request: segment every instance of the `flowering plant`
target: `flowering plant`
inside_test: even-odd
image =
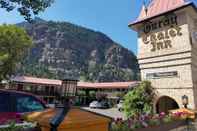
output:
[[[187,113],[185,112],[179,112],[173,113],[168,115],[163,112],[162,113],[155,115],[149,115],[145,114],[141,115],[137,115],[136,117],[129,118],[129,119],[124,121],[123,119],[119,118],[116,120],[114,120],[114,123],[112,125],[112,131],[130,131],[141,128],[145,128],[154,126],[158,126],[158,125],[166,123],[170,123],[174,121],[186,119]]]

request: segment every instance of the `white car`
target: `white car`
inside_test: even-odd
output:
[[[90,103],[89,107],[92,108],[102,108],[102,104],[97,101],[94,101]]]
[[[118,104],[117,105],[118,110],[121,111],[123,110],[123,100],[120,100]]]

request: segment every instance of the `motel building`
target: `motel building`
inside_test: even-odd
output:
[[[75,101],[79,101],[82,105],[87,105],[91,102],[95,100],[96,100],[96,95],[98,94],[103,95],[114,104],[120,99],[120,95],[125,95],[128,91],[133,89],[134,88],[139,85],[140,81],[120,82],[107,82],[101,83],[81,82],[77,81],[79,80],[66,79],[62,80],[58,80],[42,78],[23,76],[16,76],[9,81],[11,81],[8,87],[6,87],[7,89],[21,91],[32,93],[36,95],[42,99],[48,104],[53,104],[58,101],[63,101],[62,99],[66,97],[74,97]]]
[[[157,97],[154,101],[154,105],[155,111],[159,112],[182,107],[182,98],[184,97],[188,98],[189,103],[187,108],[196,109],[197,107],[197,9],[194,3],[182,0],[152,0],[146,8],[144,5],[139,16],[137,19],[129,24],[129,27],[134,30],[138,33],[138,57],[141,73],[141,79],[151,81],[153,87],[154,87]]]

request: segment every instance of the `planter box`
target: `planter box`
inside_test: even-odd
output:
[[[134,131],[169,131],[176,128],[186,125],[186,121],[178,121],[170,123],[169,123],[158,125],[160,126],[146,127],[148,128],[137,129]]]

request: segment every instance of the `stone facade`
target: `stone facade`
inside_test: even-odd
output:
[[[182,96],[185,95],[189,97],[189,108],[197,108],[197,46],[197,29],[197,14],[192,6],[187,6],[189,7],[179,9],[173,12],[169,12],[168,15],[163,16],[159,16],[147,22],[156,23],[162,20],[167,18],[176,17],[178,23],[174,24],[170,24],[167,26],[155,29],[145,33],[142,27],[146,24],[146,22],[135,25],[135,28],[138,32],[138,58],[140,66],[141,72],[141,79],[151,81],[152,85],[155,89],[158,98],[155,101],[155,106],[160,97],[167,96],[175,100],[180,107],[182,107]],[[154,25],[151,26],[154,27]]]

